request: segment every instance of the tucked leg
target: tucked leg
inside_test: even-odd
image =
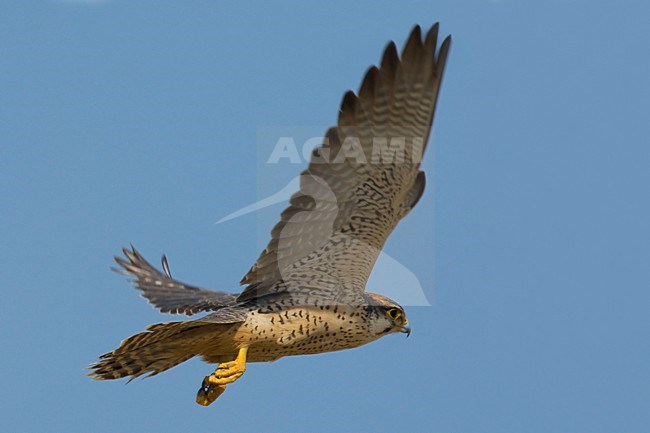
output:
[[[237,358],[233,361],[223,363],[219,364],[214,373],[207,378],[210,384],[223,386],[233,382],[243,375],[246,369],[247,348],[240,348]]]
[[[205,377],[201,386],[197,393],[196,402],[201,405],[207,406],[213,403],[226,389],[226,385],[235,381],[242,376],[246,369],[247,348],[243,348],[239,350],[237,358],[233,361],[220,363],[213,374]]]

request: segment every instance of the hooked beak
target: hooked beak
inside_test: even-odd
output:
[[[409,337],[411,332],[411,328],[409,324],[407,323],[405,323],[400,329],[402,333],[406,333],[407,334],[407,338]]]

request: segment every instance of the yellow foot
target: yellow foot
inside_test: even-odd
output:
[[[206,378],[209,383],[213,385],[224,386],[235,381],[244,374],[246,367],[247,348],[243,348],[239,350],[237,358],[233,361],[222,363],[218,366],[214,373]]]
[[[246,369],[246,364],[247,348],[243,348],[239,350],[237,358],[233,361],[221,363],[212,375],[204,377],[201,387],[197,393],[196,402],[201,405],[207,406],[213,403],[226,389],[226,385],[235,381],[242,376]]]

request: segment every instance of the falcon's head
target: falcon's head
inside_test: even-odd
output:
[[[371,293],[365,293],[368,304],[370,323],[370,330],[378,337],[392,333],[398,332],[405,333],[409,336],[411,331],[404,309],[398,303],[387,297],[379,294]]]

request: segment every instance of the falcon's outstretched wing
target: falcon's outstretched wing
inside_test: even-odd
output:
[[[394,43],[390,43],[385,50],[380,67],[370,67],[356,96],[351,90],[345,94],[339,113],[338,125],[327,132],[325,143],[314,151],[309,166],[301,175],[300,191],[292,196],[290,203],[271,233],[272,240],[240,283],[248,285],[237,301],[243,301],[281,292],[306,294],[345,301],[346,296],[357,296],[363,292],[371,270],[387,238],[397,224],[416,204],[425,188],[425,175],[419,169],[422,156],[428,140],[451,39],[447,36],[437,52],[438,28],[436,23],[422,41],[420,26],[413,29],[400,58]]]
[[[164,313],[192,315],[201,312],[215,311],[235,304],[236,295],[229,293],[200,288],[182,283],[172,279],[166,264],[166,259],[162,259],[166,273],[161,272],[144,259],[140,253],[133,246],[131,249],[123,248],[123,252],[126,258],[115,257],[115,261],[122,267],[114,271],[134,277],[132,281],[137,289],[142,290],[142,296]]]

